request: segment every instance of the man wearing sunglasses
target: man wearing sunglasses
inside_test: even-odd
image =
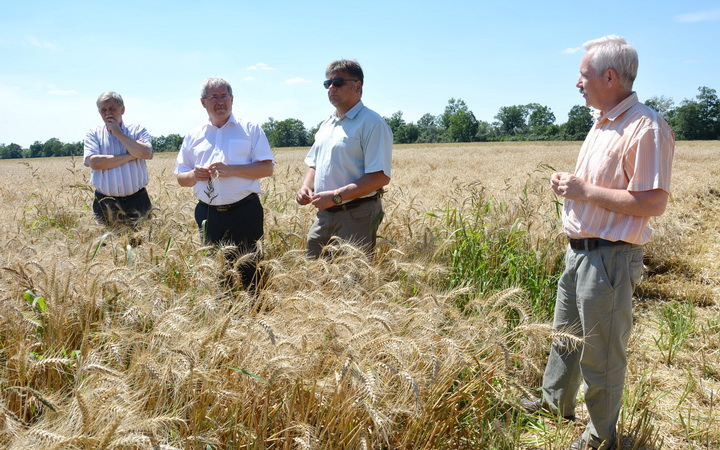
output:
[[[201,88],[201,102],[210,120],[186,134],[177,157],[175,172],[179,185],[193,188],[198,200],[195,210],[195,218],[205,244],[236,246],[228,255],[231,264],[242,255],[256,251],[257,243],[263,235],[264,212],[258,195],[261,190],[260,178],[272,176],[274,160],[266,135],[257,124],[235,117],[232,112],[234,98],[230,84],[224,78],[212,77],[204,81]],[[256,289],[256,260],[253,256],[238,267],[241,283],[253,293]]]
[[[377,230],[383,215],[382,204],[380,198],[384,186],[390,183],[393,135],[388,125],[380,115],[366,107],[361,100],[364,78],[362,69],[356,61],[340,60],[331,63],[326,70],[326,80],[323,84],[328,91],[328,98],[336,111],[322,123],[315,137],[315,141],[304,162],[309,166],[302,185],[296,195],[296,201],[301,205],[312,204],[317,210],[317,216],[308,234],[308,257],[317,258],[323,254],[323,249],[334,239],[341,239],[362,248],[371,256],[375,247]]]

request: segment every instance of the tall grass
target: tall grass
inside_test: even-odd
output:
[[[559,233],[559,212],[554,206],[554,202],[547,202],[547,192],[531,192],[529,186],[537,188],[537,184],[543,181],[532,174],[528,179],[521,195],[512,203],[495,199],[487,194],[486,190],[476,185],[471,185],[466,188],[468,206],[454,210],[450,206],[442,212],[444,216],[443,228],[451,231],[449,247],[443,256],[451,270],[447,279],[448,287],[470,286],[483,295],[489,295],[507,288],[520,287],[526,293],[531,305],[530,309],[533,315],[545,319],[550,318],[554,309],[557,279],[561,273],[565,244]],[[541,229],[541,239],[533,233]]]
[[[314,211],[296,206],[292,197],[303,176],[302,149],[278,152],[276,176],[263,182],[266,223],[262,267],[267,278],[258,297],[226,290],[224,252],[207,252],[193,218],[194,196],[177,185],[171,174],[172,155],[157,155],[150,167],[154,213],[136,233],[105,229],[92,221],[88,174],[69,159],[53,159],[16,167],[0,161],[0,167],[21,177],[0,187],[5,204],[17,205],[0,222],[0,449],[476,449],[562,448],[578,434],[587,418],[581,406],[577,427],[545,416],[526,415],[516,405],[517,398],[533,392],[541,378],[551,337],[549,318],[564,243],[558,227],[557,204],[546,183],[551,170],[543,162],[570,169],[578,150],[570,145],[496,144],[476,146],[400,147],[395,154],[395,176],[384,201],[386,211],[375,260],[340,242],[334,261],[306,261],[304,239]],[[626,448],[711,449],[720,446],[717,407],[720,374],[717,298],[717,231],[710,214],[692,205],[715,201],[708,188],[678,183],[667,216],[656,222],[656,237],[647,253],[649,276],[638,302],[635,332],[631,338],[627,389],[619,436]],[[694,332],[670,357],[653,339],[670,326],[661,320],[662,292],[666,300],[694,304]],[[715,153],[694,147],[680,154],[675,177],[714,165],[697,155]],[[698,238],[697,220],[706,224]]]

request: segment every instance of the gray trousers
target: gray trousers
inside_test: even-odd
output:
[[[583,437],[589,444],[598,447],[604,441],[611,442],[615,437],[617,423],[621,406],[627,365],[626,350],[632,326],[632,297],[636,284],[642,276],[643,247],[638,245],[621,244],[601,247],[591,251],[577,251],[568,247],[566,255],[566,268],[559,281],[554,319],[553,330],[572,334],[582,339],[582,344],[577,344],[566,338],[555,339],[551,349],[543,380],[543,397],[547,405],[563,416],[573,415],[576,405],[576,396],[580,382],[584,381],[584,397],[590,420]]]
[[[355,245],[363,247],[368,254],[372,255],[376,242],[377,229],[383,217],[382,202],[379,198],[375,200],[362,203],[351,209],[334,212],[318,211],[317,216],[308,233],[308,257],[316,259],[323,254],[323,248],[336,238],[348,241]]]

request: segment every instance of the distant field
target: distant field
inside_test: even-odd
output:
[[[89,171],[78,158],[0,160],[4,180],[0,192],[6,209],[0,227],[0,449],[346,449],[564,448],[580,431],[588,418],[581,407],[577,425],[524,414],[516,408],[517,399],[539,385],[550,340],[550,289],[563,248],[555,198],[547,182],[553,170],[573,170],[579,142],[404,145],[394,147],[393,178],[384,199],[386,212],[375,262],[350,248],[333,263],[304,260],[305,236],[314,212],[293,202],[303,175],[306,149],[279,149],[274,177],[263,180],[266,232],[264,247],[265,288],[258,299],[221,288],[223,264],[219,254],[201,246],[193,215],[195,200],[191,189],[178,187],[173,174],[174,154],[158,154],[148,163],[155,214],[137,233],[110,232],[92,221]],[[676,148],[671,201],[665,215],[653,221],[655,235],[646,249],[646,278],[638,288],[626,395],[620,428],[624,449],[717,449],[720,441],[720,142],[680,142]]]

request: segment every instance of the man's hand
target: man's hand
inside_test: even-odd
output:
[[[307,186],[303,185],[296,193],[296,202],[301,205],[306,205],[312,202],[314,193],[312,189]]]
[[[556,194],[563,197],[571,199],[583,199],[586,197],[585,190],[585,181],[567,172],[559,172],[553,174],[551,177],[551,187]]]
[[[153,152],[151,144],[143,141],[136,141],[124,134],[118,122],[112,117],[104,118],[108,132],[120,141],[127,151],[132,157],[132,159],[151,159]]]
[[[629,191],[625,189],[615,189],[596,186],[565,171],[551,175],[551,187],[557,195],[573,200],[586,201],[593,203],[598,206],[618,213],[636,216],[660,216],[665,210],[669,195],[665,190],[655,189],[647,191]]]
[[[208,168],[209,173],[213,176],[218,177],[226,177],[233,176],[231,172],[231,166],[223,162],[216,162],[211,164]]]
[[[197,166],[194,167],[193,173],[196,181],[206,181],[210,179],[215,173],[214,171],[209,168]]]
[[[336,205],[333,201],[334,191],[323,191],[313,195],[311,198],[311,204],[319,210],[324,210],[334,206]]]
[[[108,130],[111,134],[117,138],[120,138],[123,134],[119,124],[116,122],[114,118],[110,117],[106,118],[106,126]]]

